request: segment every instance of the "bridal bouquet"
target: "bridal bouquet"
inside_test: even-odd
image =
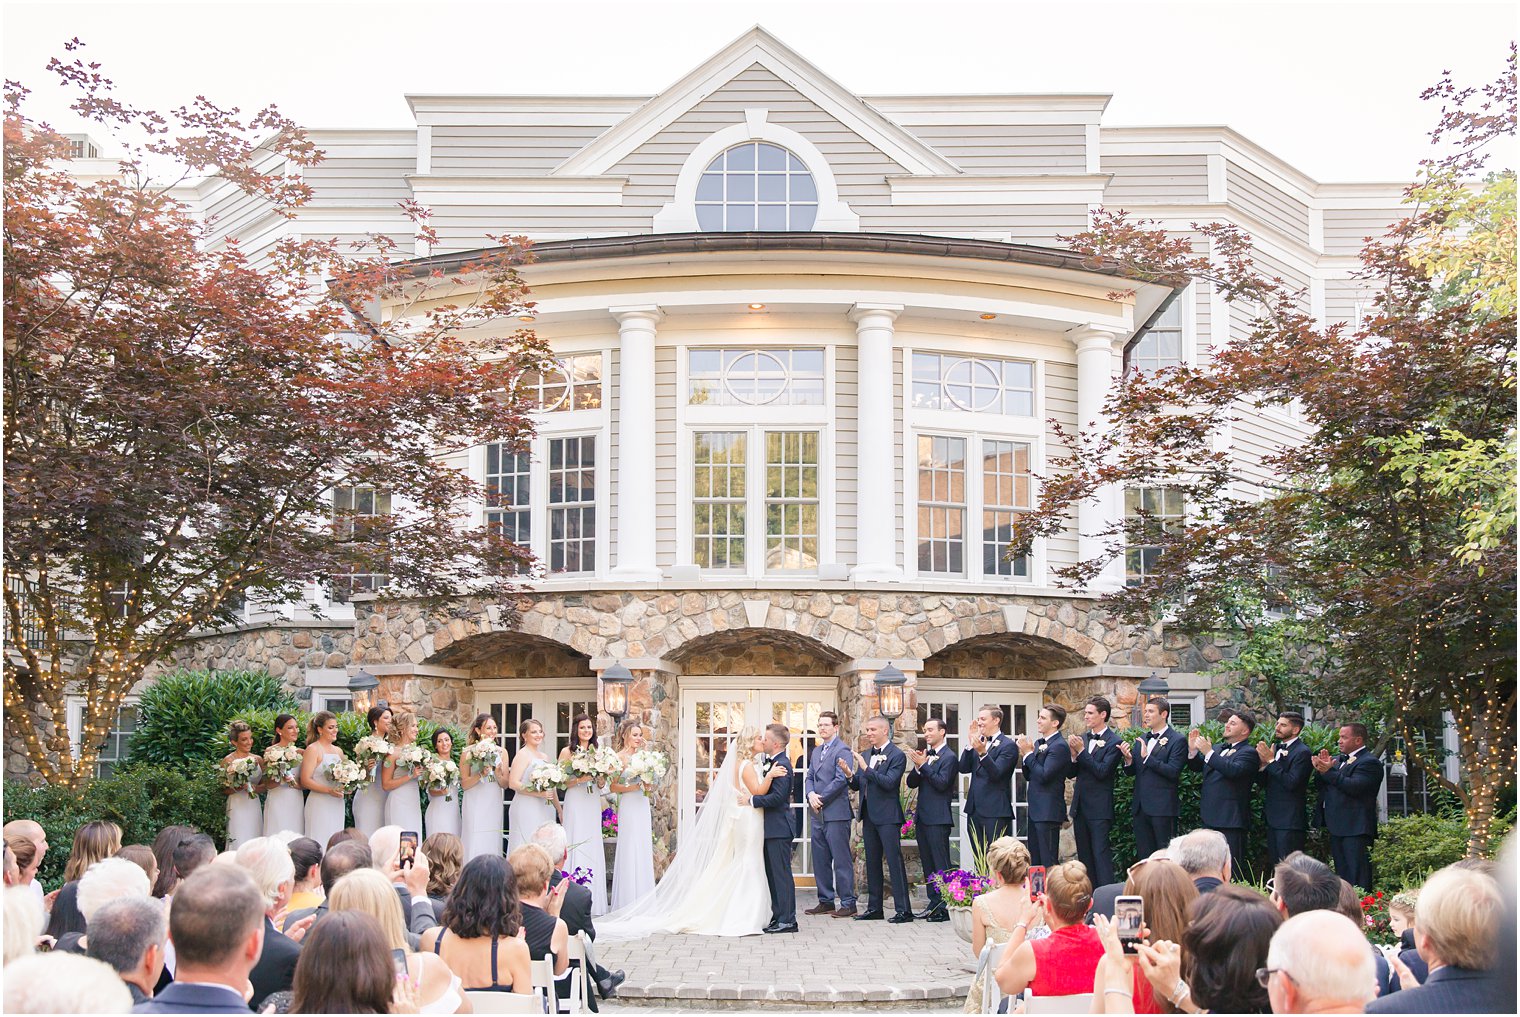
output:
[[[295,785],[303,757],[302,750],[293,745],[288,746],[272,745],[263,754],[265,771],[271,782]]]
[[[414,743],[397,749],[394,755],[394,765],[396,774],[405,773],[409,774],[420,770],[432,753],[424,747]]]
[[[451,760],[430,754],[429,758],[422,764],[422,783],[427,790],[442,790],[446,791],[458,781],[460,775],[458,766]],[[444,794],[444,801],[452,801],[454,797],[450,794]]]
[[[467,745],[461,752],[461,765],[468,766],[471,773],[489,773],[497,767],[503,749],[495,742],[487,739]]]
[[[245,791],[251,799],[258,796],[255,788],[259,772],[259,758],[254,755],[230,760],[223,764],[223,786],[238,791]]]
[[[609,747],[601,746],[573,750],[569,762],[570,777],[580,777],[591,776],[603,782],[620,771],[622,764],[616,752]]]
[[[542,764],[532,768],[524,780],[524,789],[531,792],[540,793],[563,790],[569,778],[565,771],[556,764]]]
[[[350,759],[340,759],[328,765],[326,773],[330,782],[346,794],[351,794],[369,785],[370,781],[370,771],[358,762]]]
[[[370,735],[359,739],[355,744],[354,757],[358,764],[366,768],[373,768],[374,764],[379,757],[391,755],[394,747],[389,741],[377,735]]]
[[[632,755],[628,764],[627,771],[634,779],[652,787],[662,779],[669,770],[668,758],[658,750],[642,749]]]

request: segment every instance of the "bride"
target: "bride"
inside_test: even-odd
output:
[[[730,745],[726,757],[698,811],[691,831],[682,834],[679,851],[655,889],[628,905],[596,920],[598,943],[634,939],[654,933],[679,933],[720,936],[758,935],[770,919],[770,897],[763,864],[763,815],[748,803],[751,796],[767,792],[773,779],[786,774],[786,767],[776,767],[763,779],[751,758],[763,754],[761,739],[754,728],[746,728]],[[748,745],[749,757],[737,750]]]

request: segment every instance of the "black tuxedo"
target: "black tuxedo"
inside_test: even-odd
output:
[[[1029,842],[1032,864],[1050,867],[1059,864],[1059,831],[1067,816],[1065,793],[1066,780],[1075,775],[1076,771],[1067,742],[1058,734],[1036,739],[1032,751],[1023,756],[1022,766],[1027,782],[1027,812],[1031,826]]]
[[[974,747],[966,748],[962,753],[959,764],[960,772],[972,774],[965,806],[967,822],[977,849],[984,850],[995,840],[1010,833],[1013,823],[1012,792],[1012,775],[1019,759],[1017,747],[1010,737],[999,732],[984,754],[978,753]]]
[[[1078,856],[1086,868],[1094,887],[1112,883],[1114,879],[1114,864],[1110,833],[1114,811],[1114,784],[1118,767],[1123,760],[1118,748],[1121,740],[1115,730],[1105,727],[1099,737],[1085,731],[1082,737],[1082,750],[1075,759],[1076,780],[1074,784],[1071,811]]]
[[[261,1008],[266,997],[275,992],[291,989],[296,966],[300,956],[300,945],[276,929],[266,915],[263,951],[257,963],[250,972],[249,979],[255,991],[249,1005],[255,1010]]]
[[[773,780],[768,791],[752,798],[752,806],[763,809],[765,870],[771,896],[773,924],[796,925],[795,888],[791,865],[794,833],[791,815],[791,785],[793,777],[788,766],[788,774]],[[784,750],[765,760],[762,769],[762,776],[776,766],[787,766],[788,761]]]
[[[1264,819],[1268,853],[1267,865],[1269,869],[1293,852],[1303,850],[1306,842],[1307,820],[1307,788],[1312,771],[1312,752],[1300,738],[1295,738],[1290,746],[1283,748],[1280,742],[1275,744],[1273,760],[1259,768],[1255,781],[1265,787]]]
[[[958,794],[958,763],[952,750],[942,743],[938,750],[927,750],[928,756],[923,764],[907,773],[907,785],[918,790],[915,818],[916,835],[930,909],[937,910],[945,907],[939,895],[928,883],[930,873],[951,869],[950,839],[954,824],[951,806]]]
[[[1373,877],[1370,860],[1370,847],[1377,828],[1377,796],[1384,778],[1384,764],[1363,746],[1350,756],[1339,755],[1328,771],[1317,775],[1321,794],[1316,810],[1316,824],[1327,828],[1330,835],[1331,849],[1337,874],[1359,888],[1371,889]]]
[[[891,874],[895,907],[898,915],[911,914],[906,872],[901,849],[901,828],[905,818],[901,807],[900,790],[906,766],[906,757],[900,748],[889,742],[885,746],[868,750],[864,755],[866,765],[856,769],[850,780],[851,788],[859,791],[868,893],[868,912],[882,911],[884,906],[883,861]]]
[[[1137,858],[1145,858],[1169,843],[1176,834],[1177,820],[1180,810],[1178,787],[1180,775],[1187,761],[1187,742],[1185,737],[1168,725],[1152,739],[1149,757],[1142,757],[1141,744],[1148,739],[1137,739],[1131,748],[1131,759],[1124,769],[1135,777],[1132,807],[1132,823],[1136,844]]]
[[[1207,756],[1200,752],[1188,760],[1189,768],[1204,773],[1199,814],[1202,826],[1223,833],[1229,846],[1233,872],[1238,875],[1242,870],[1251,815],[1251,794],[1259,764],[1259,758],[1255,748],[1246,738],[1237,743],[1216,745]]]

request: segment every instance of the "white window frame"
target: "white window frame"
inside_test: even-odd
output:
[[[765,572],[765,431],[816,431],[819,437],[818,566],[835,564],[836,549],[835,396],[835,349],[833,344],[800,334],[781,341],[735,341],[735,337],[714,337],[713,341],[677,345],[677,429],[678,434],[677,509],[677,565],[696,566],[694,550],[694,434],[700,431],[746,432],[746,521],[745,569],[741,570],[703,570],[704,577],[722,579],[774,580],[817,575],[813,570]],[[744,349],[822,348],[824,355],[824,403],[816,406],[690,406],[690,350],[705,348]]]
[[[336,713],[341,712],[351,712],[353,695],[348,686],[349,676],[346,669],[319,669],[313,668],[306,671],[304,684],[311,692],[310,712],[314,714],[323,710],[331,710]],[[350,704],[348,708],[341,710],[334,710],[329,704],[329,698],[346,700]]]
[[[1191,284],[1175,300],[1180,319],[1178,329],[1179,345],[1178,366],[1198,366],[1198,345],[1196,335],[1196,304],[1195,285]],[[1126,351],[1124,367],[1127,374],[1130,370],[1128,353]]]
[[[72,753],[77,757],[82,743],[83,720],[86,704],[86,697],[82,695],[67,695],[65,700],[66,710],[66,725]],[[141,696],[133,694],[124,697],[117,710],[128,707],[138,708]],[[125,762],[125,757],[113,763],[118,766]]]

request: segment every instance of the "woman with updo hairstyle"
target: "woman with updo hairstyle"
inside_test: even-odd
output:
[[[233,851],[244,842],[263,836],[263,809],[258,793],[262,785],[263,771],[261,765],[257,765],[247,790],[230,788],[224,784],[221,789],[226,798],[227,822],[226,848]],[[235,761],[246,759],[261,760],[253,751],[253,734],[250,724],[241,720],[235,720],[229,725],[228,738],[234,750],[220,761],[224,768]]]
[[[570,848],[565,867],[569,872],[581,867],[590,873],[591,914],[598,917],[609,909],[602,832],[603,795],[606,789],[598,779],[590,775],[573,776],[564,794],[563,823]],[[559,762],[568,774],[574,752],[595,750],[598,744],[595,719],[588,713],[582,712],[573,717],[569,742],[559,755]]]
[[[1025,941],[1014,950],[1005,952],[996,973],[997,982],[1004,993],[1011,995],[1030,989],[1036,998],[1082,994],[1091,992],[1095,971],[1105,951],[1096,931],[1084,922],[1092,903],[1092,887],[1084,866],[1077,860],[1050,867],[1046,874],[1046,891],[1040,900],[1050,935],[1035,941]]]
[[[987,979],[993,975],[984,964],[983,949],[986,944],[1010,944],[1004,951],[1005,957],[1029,939],[1031,930],[1038,928],[1043,933],[1043,909],[1031,899],[1028,883],[1030,856],[1026,845],[1015,837],[1005,836],[995,840],[986,848],[985,859],[994,888],[975,897],[971,906],[972,930],[972,956],[979,964],[963,1010],[968,1013],[981,1013]]]
[[[556,791],[530,791],[527,786],[536,771],[553,764],[544,747],[546,733],[543,723],[531,718],[521,722],[518,731],[520,748],[509,769],[508,784],[514,795],[508,814],[509,832],[507,854],[532,842],[533,836],[540,827],[559,821],[559,803]]]
[[[309,792],[306,800],[304,821],[305,835],[319,844],[327,845],[331,837],[345,828],[344,791],[330,781],[329,768],[346,757],[344,750],[337,744],[338,728],[336,715],[324,709],[310,719],[300,775],[300,784]]]
[[[299,766],[292,769],[285,780],[277,782],[271,780],[266,783],[267,791],[265,804],[263,834],[268,837],[287,832],[299,835],[304,832],[303,796],[299,779]],[[300,736],[300,726],[295,716],[283,712],[274,720],[274,739],[270,748],[294,749]]]
[[[494,770],[476,770],[462,752],[460,762],[462,794],[461,811],[461,839],[463,843],[465,862],[484,855],[501,856],[504,797],[503,791],[508,779],[508,754],[502,747]],[[499,744],[497,723],[489,713],[480,713],[474,720],[469,731],[469,745],[487,741]]]
[[[397,756],[402,749],[415,745],[419,721],[414,713],[403,712],[395,716],[390,735],[390,739],[394,747],[392,755],[383,761],[380,769],[382,786],[386,793],[385,814],[385,825],[394,825],[421,835],[423,828],[419,766],[412,766],[402,769],[397,762]]]
[[[444,788],[429,788],[424,824],[427,835],[448,834],[458,837],[461,831],[461,789],[457,780]],[[437,727],[430,738],[431,751],[440,759],[453,761],[455,747],[452,732],[446,727]]]
[[[370,781],[366,786],[355,792],[352,798],[353,825],[367,838],[385,824],[385,811],[387,792],[382,786],[381,771],[384,761],[383,756],[372,762],[370,770]],[[369,735],[388,741],[393,723],[393,715],[390,707],[378,705],[369,710],[366,716]]]

